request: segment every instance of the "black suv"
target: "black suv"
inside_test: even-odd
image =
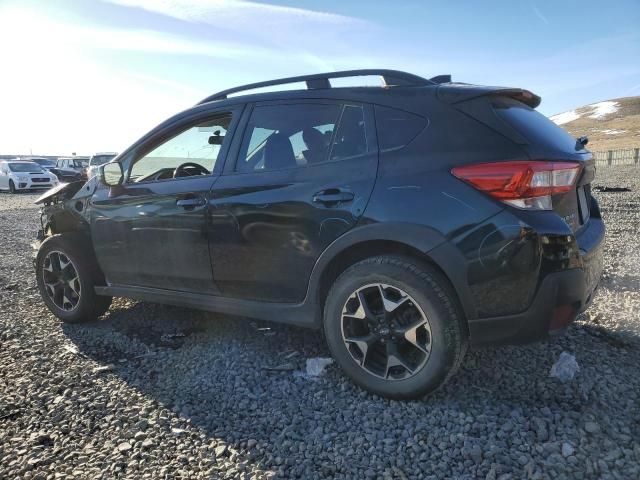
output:
[[[443,384],[460,365],[468,344],[529,342],[563,329],[589,304],[601,274],[604,225],[590,188],[595,172],[593,156],[584,148],[586,138],[576,140],[535,110],[541,99],[527,90],[453,83],[446,75],[428,80],[408,73],[386,70],[362,70],[303,76],[258,83],[220,92],[162,123],[108,164],[91,180],[54,188],[37,201],[43,204],[42,243],[36,259],[37,282],[49,310],[65,322],[91,321],[106,311],[116,295],[322,329],[335,360],[356,383],[373,392],[393,398],[419,397]],[[331,78],[382,76],[383,87],[331,88]],[[306,81],[306,89],[229,96],[245,90]]]

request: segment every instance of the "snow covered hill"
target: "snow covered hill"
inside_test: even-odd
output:
[[[608,100],[584,106],[576,109],[551,116],[550,119],[567,130],[575,137],[587,135],[590,141],[588,147],[591,151],[610,150],[625,148],[635,148],[640,147],[640,96]]]

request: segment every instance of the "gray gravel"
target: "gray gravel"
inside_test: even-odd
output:
[[[518,479],[523,478],[639,478],[640,474],[640,262],[640,168],[600,169],[598,184],[631,187],[633,192],[599,193],[608,228],[605,274],[601,291],[592,308],[562,337],[548,343],[470,351],[458,375],[435,395],[422,401],[396,402],[369,395],[351,384],[332,364],[317,380],[296,374],[309,358],[329,355],[318,333],[288,327],[118,299],[104,320],[85,326],[62,325],[47,311],[38,297],[31,265],[33,236],[39,221],[33,195],[0,196],[0,478],[48,479],[59,478],[398,478]],[[566,384],[548,376],[550,368],[563,350],[575,355],[581,371]]]

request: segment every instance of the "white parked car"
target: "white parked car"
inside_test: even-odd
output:
[[[89,161],[89,166],[87,172],[87,176],[90,180],[97,172],[99,166],[109,162],[115,158],[118,154],[114,152],[100,152],[92,155]]]
[[[36,163],[29,161],[11,161],[0,161],[0,190],[7,190],[13,193],[23,190],[40,190],[49,189],[59,184],[58,179],[54,174],[43,169]]]
[[[31,156],[27,156],[25,157],[19,157],[12,160],[17,161],[28,161],[36,163],[44,170],[47,171],[55,167],[56,164],[54,160],[45,157]]]

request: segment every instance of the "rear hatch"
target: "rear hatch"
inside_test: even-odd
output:
[[[591,194],[591,183],[595,176],[595,161],[591,153],[586,150],[584,146],[563,129],[539,112],[515,99],[501,96],[491,98],[491,105],[497,117],[520,133],[528,142],[522,146],[531,160],[546,160],[554,162],[578,162],[582,167],[576,183],[576,187],[565,193],[552,196],[552,209],[564,219],[574,232],[580,229],[588,223],[590,216]]]
[[[438,98],[508,138],[520,146],[523,152],[523,158],[514,160],[522,160],[551,162],[557,164],[579,164],[581,168],[575,186],[569,190],[552,196],[552,210],[562,217],[575,233],[589,222],[591,201],[591,184],[595,175],[595,161],[591,153],[579,142],[563,129],[535,109],[540,103],[539,97],[525,90],[500,87],[484,87],[454,84],[447,84],[439,87]]]

